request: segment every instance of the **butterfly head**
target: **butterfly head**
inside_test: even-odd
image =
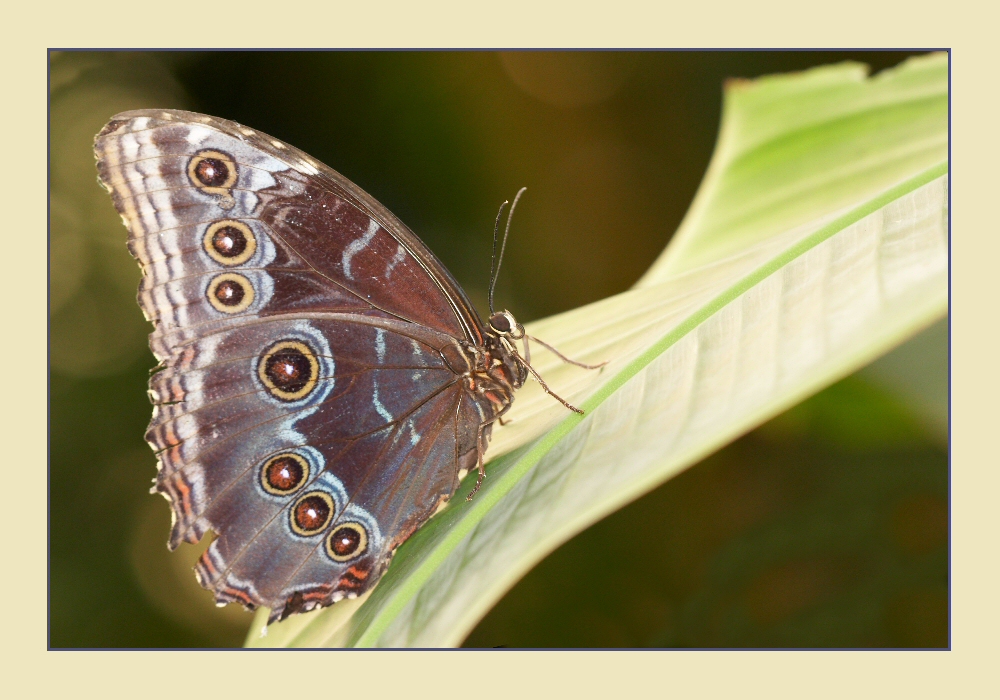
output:
[[[501,381],[515,389],[522,386],[527,377],[527,371],[515,347],[515,342],[525,337],[525,331],[522,325],[518,323],[512,314],[506,310],[502,312],[495,312],[490,317],[487,332],[487,344],[492,362],[491,373],[497,374],[493,378],[497,381]]]

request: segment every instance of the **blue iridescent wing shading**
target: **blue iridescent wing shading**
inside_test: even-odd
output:
[[[159,458],[155,490],[168,498],[175,516],[169,546],[198,541],[210,529],[218,535],[196,567],[199,579],[220,601],[270,607],[272,620],[365,592],[378,580],[394,550],[455,493],[461,470],[470,468],[485,448],[496,407],[467,390],[470,350],[484,343],[481,321],[456,282],[418,238],[373,199],[337,173],[284,143],[232,122],[186,112],[153,110],[117,114],[95,141],[99,175],[130,232],[129,248],[144,270],[138,303],[155,326],[149,344],[161,365],[149,380],[154,412],[146,437]]]

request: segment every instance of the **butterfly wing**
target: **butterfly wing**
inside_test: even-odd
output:
[[[165,345],[198,332],[195,326],[216,319],[213,310],[202,305],[204,279],[216,274],[221,264],[251,270],[268,268],[250,312],[264,313],[363,306],[482,344],[481,321],[459,285],[425,245],[382,205],[338,173],[291,146],[236,123],[190,112],[143,110],[118,114],[99,134],[96,144],[99,174],[130,230],[129,247],[147,272],[139,296],[144,311],[164,330]],[[204,238],[211,223],[224,224],[214,230],[242,236],[248,242],[240,254],[227,257],[218,251],[206,257]],[[198,179],[198,165],[220,162],[225,176],[215,169],[216,179]]]
[[[286,606],[332,603],[338,595],[362,593],[379,575],[390,554],[456,490],[459,469],[474,464],[480,419],[440,354],[439,343],[451,341],[429,331],[418,340],[402,331],[371,324],[371,318],[346,316],[300,319],[271,318],[250,326],[221,331],[194,344],[198,352],[169,363],[151,379],[151,393],[157,403],[147,439],[161,457],[156,488],[173,503],[175,518],[170,544],[198,540],[209,528],[219,533],[197,567],[202,584],[216,591],[217,600],[269,606],[274,617],[294,611]],[[316,360],[301,398],[287,399],[266,390],[267,362],[271,349],[282,343],[295,343]],[[356,550],[332,555],[330,540],[341,526],[361,527]],[[298,508],[311,506],[330,511],[313,517]]]
[[[273,619],[363,592],[377,580],[393,551],[456,490],[459,471],[473,464],[487,432],[487,412],[463,390],[464,346],[482,344],[480,320],[455,281],[418,238],[373,199],[337,173],[286,144],[232,122],[186,112],[156,110],[118,114],[95,139],[99,175],[130,231],[129,248],[144,270],[138,302],[155,327],[149,342],[162,367],[149,380],[154,413],[146,438],[160,458],[155,489],[170,500],[175,518],[169,546],[198,541],[209,528],[219,534],[197,566],[200,580],[220,600],[270,607]]]

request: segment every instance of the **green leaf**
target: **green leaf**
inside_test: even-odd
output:
[[[537,348],[532,362],[556,392],[585,409],[586,416],[571,414],[532,384],[520,390],[507,426],[496,427],[484,489],[471,503],[463,500],[472,483],[466,480],[453,502],[399,549],[387,574],[367,599],[347,602],[272,626],[264,638],[259,615],[247,641],[251,646],[447,646],[459,644],[491,606],[539,560],[573,535],[752,428],[887,351],[945,314],[947,306],[947,56],[932,54],[867,80],[863,65],[846,64],[727,85],[719,145],[693,206],[670,246],[632,291],[532,324],[529,331],[583,361],[611,360],[601,371],[582,371]],[[594,577],[608,576],[607,552],[595,553]]]

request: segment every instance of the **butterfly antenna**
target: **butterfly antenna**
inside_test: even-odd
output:
[[[489,306],[491,316],[494,312],[493,297],[497,267],[497,248],[498,234],[500,222],[504,208],[510,203],[506,199],[501,205],[496,218],[494,231],[491,262],[491,268],[489,280]]]
[[[500,218],[504,207],[507,203],[505,200],[498,213],[494,234],[493,247],[493,255],[495,262],[495,268],[491,263],[491,274],[489,290],[489,306],[491,316],[495,313],[493,301],[495,288],[509,232],[513,214],[519,200],[527,188],[523,186],[517,193],[509,211],[503,239],[501,245],[499,256],[497,256],[496,249],[497,238]]]

